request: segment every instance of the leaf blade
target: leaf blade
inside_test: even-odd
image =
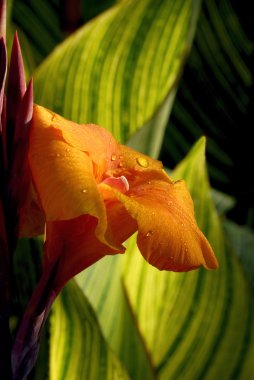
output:
[[[101,333],[97,320],[91,307],[78,286],[72,280],[63,290],[61,294],[58,298],[53,308],[53,315],[51,319],[50,356],[50,380],[61,380],[73,378],[73,374],[78,379],[109,379],[114,378],[124,380],[128,380],[129,378],[116,357],[109,348]]]
[[[193,2],[189,0],[179,0],[175,2],[171,0],[156,1],[146,0],[142,2],[122,2],[89,23],[68,39],[38,68],[35,75],[36,101],[75,121],[86,123],[91,121],[109,129],[120,142],[124,142],[151,118],[174,87],[182,68],[186,55],[190,48],[200,2]]]
[[[206,234],[216,253],[219,261],[219,269],[214,272],[208,272],[201,269],[195,272],[184,274],[179,274],[160,272],[149,266],[142,259],[133,240],[130,244],[130,250],[126,256],[127,260],[124,275],[125,284],[133,310],[137,318],[142,334],[155,366],[156,374],[162,379],[216,378],[220,374],[226,379],[230,379],[233,375],[251,377],[253,373],[249,351],[253,351],[253,340],[254,322],[252,308],[253,300],[241,267],[230,251],[230,247],[224,237],[222,226],[213,204],[205,166],[205,158],[204,153],[205,139],[200,139],[186,158],[176,169],[173,175],[174,179],[185,178],[194,199],[196,215],[199,224]],[[245,316],[239,316],[239,309],[243,312]]]

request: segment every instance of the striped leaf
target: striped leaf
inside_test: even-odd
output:
[[[36,66],[44,59],[63,38],[63,34],[60,29],[59,24],[59,18],[57,5],[51,0],[47,1],[41,0],[32,1],[28,0],[12,0],[13,4],[12,15],[12,21],[18,28],[29,42]]]
[[[244,7],[241,2],[226,0],[204,0],[191,53],[181,82],[165,137],[161,158],[167,164],[173,166],[183,158],[192,145],[200,136],[204,135],[208,136],[207,147],[207,154],[209,166],[209,173],[214,187],[237,198],[236,206],[231,214],[239,224],[249,223],[250,228],[254,226],[253,190],[252,179],[249,173],[253,172],[254,159],[252,146],[253,104],[253,59],[254,45],[251,12],[251,4],[246,1]]]
[[[219,214],[220,215],[224,214],[233,208],[236,202],[236,201],[233,197],[214,189],[212,189],[211,194],[212,194],[212,198],[215,205],[216,209]]]
[[[137,150],[154,158],[158,158],[163,140],[165,127],[167,123],[169,115],[171,111],[174,100],[175,99],[176,89],[172,90],[165,100],[162,105],[156,112],[150,121],[141,128],[128,140],[127,145]]]
[[[201,269],[193,272],[184,274],[160,272],[148,265],[141,256],[133,240],[129,243],[129,251],[126,255],[127,260],[124,279],[131,304],[143,337],[155,367],[155,371],[159,378],[164,380],[177,379],[248,379],[254,376],[253,360],[254,350],[254,324],[253,299],[241,267],[225,239],[223,235],[223,229],[213,204],[205,167],[204,150],[204,139],[201,139],[194,147],[188,156],[173,173],[175,178],[185,178],[194,199],[197,220],[213,246],[219,260],[220,267],[217,271],[209,272]]]
[[[93,380],[97,379],[116,380],[128,380],[129,378],[119,361],[110,349],[102,335],[95,315],[88,302],[77,285],[72,281],[66,286],[57,300],[53,308],[53,313],[51,317],[50,352],[50,380]]]
[[[139,1],[131,0],[121,2],[109,10],[91,21],[70,37],[51,54],[38,69],[35,74],[35,98],[37,102],[72,120],[85,123],[92,122],[103,126],[112,131],[115,137],[121,142],[125,142],[141,127],[150,121],[161,106],[171,91],[175,92],[175,87],[183,66],[186,55],[190,48],[200,6],[200,1],[184,0],[147,0]]]
[[[12,333],[17,330],[18,323],[20,323],[22,316],[34,289],[40,277],[41,271],[41,259],[43,251],[43,247],[42,245],[43,241],[41,237],[40,238],[26,239],[20,239],[14,255],[14,263],[13,261],[15,280],[17,285],[16,287],[17,295],[13,304],[12,313],[10,320],[10,325]],[[48,369],[49,349],[48,345],[49,325],[48,320],[42,333],[39,355],[34,369],[33,370],[33,377],[30,379],[37,380],[48,380]]]
[[[23,32],[17,25],[13,23],[12,18],[13,4],[13,0],[8,0],[7,3],[7,11],[6,30],[7,30],[6,34],[7,50],[10,59],[10,54],[12,46],[14,34],[17,29],[22,52],[22,54],[24,65],[27,81],[27,83],[30,79],[31,74],[35,68],[36,64],[33,53],[32,49],[25,34]]]
[[[30,43],[30,48],[37,66],[55,47],[59,43],[66,37],[67,33],[73,31],[67,30],[62,19],[65,17],[67,18],[66,22],[70,22],[74,28],[83,24],[81,22],[86,22],[93,18],[116,3],[116,0],[102,0],[95,2],[92,0],[71,1],[47,0],[38,0],[34,1],[28,0],[7,0],[8,10],[7,15],[17,27],[15,30],[18,29]],[[71,12],[70,20],[67,19]]]
[[[122,254],[117,256],[109,256],[100,261],[77,276],[77,282],[93,306],[99,319],[101,327],[106,338],[126,368],[131,379],[138,379],[155,380],[155,374],[149,357],[146,350],[135,319],[132,313],[127,295],[122,283],[122,267],[125,259]]]
[[[228,220],[225,220],[224,225],[227,234],[233,248],[243,266],[245,270],[246,275],[249,280],[253,290],[254,290],[254,253],[253,255],[254,249],[254,232],[246,227],[240,226]]]

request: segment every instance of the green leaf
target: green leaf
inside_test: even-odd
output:
[[[164,131],[167,124],[169,115],[171,111],[175,97],[176,90],[172,90],[166,99],[163,104],[148,123],[138,130],[128,141],[127,145],[135,149],[156,159],[158,158],[163,140],[164,135]]]
[[[125,142],[140,128],[149,122],[175,88],[187,54],[190,49],[201,1],[183,0],[146,0],[139,2],[133,0],[121,2],[86,25],[60,45],[55,50],[38,69],[35,74],[35,98],[37,102],[72,120],[85,123],[92,122],[103,126],[110,130],[120,142]]]
[[[7,1],[7,9],[6,32],[6,36],[7,48],[8,58],[10,59],[11,50],[15,31],[17,31],[21,47],[26,77],[27,81],[30,79],[31,73],[35,70],[36,64],[32,49],[25,34],[23,32],[12,20],[13,0],[9,0],[11,1]]]
[[[40,276],[41,270],[42,246],[42,240],[39,238],[34,238],[32,239],[19,239],[17,247],[15,251],[14,259],[13,261],[14,273],[17,285],[17,296],[15,300],[15,308],[20,314],[24,311],[29,299],[30,298],[38,280]]]
[[[14,258],[14,272],[16,284],[16,297],[14,298],[12,314],[10,320],[11,331],[14,333],[22,317],[24,311],[41,274],[41,261],[43,249],[43,241],[41,237],[37,238],[27,239],[19,239]],[[47,321],[42,333],[41,344],[38,358],[35,367],[32,372],[32,380],[48,380],[48,369],[49,349],[48,345],[49,325],[48,321]]]
[[[214,249],[219,261],[219,269],[215,271],[206,271],[202,269],[185,274],[160,272],[146,263],[139,253],[134,240],[130,240],[125,270],[124,281],[131,304],[143,337],[154,364],[156,373],[161,380],[180,379],[214,379],[220,377],[224,379],[246,379],[254,377],[254,371],[252,363],[254,352],[254,326],[253,299],[241,267],[234,254],[230,254],[228,245],[224,238],[222,226],[212,201],[210,188],[206,172],[204,151],[205,147],[205,139],[200,139],[186,158],[176,169],[173,173],[174,178],[185,178],[194,200],[196,215],[199,224],[207,236]]]
[[[13,0],[12,20],[14,24],[18,26],[24,36],[24,39],[28,40],[31,51],[36,65],[38,65],[52,50],[63,38],[63,35],[59,27],[59,17],[58,13],[59,9],[50,1],[39,0],[33,1]]]
[[[88,21],[112,6],[118,1],[116,0],[102,0],[95,2],[93,1],[95,0],[81,0],[81,10],[83,15],[84,21]]]
[[[245,270],[246,275],[249,280],[253,290],[254,290],[254,232],[246,227],[240,226],[228,220],[224,220],[224,225],[226,232],[231,244],[234,251],[239,258]]]
[[[215,189],[212,189],[212,198],[215,205],[217,211],[220,215],[225,213],[234,207],[236,201],[233,197],[223,193]]]
[[[236,198],[236,205],[230,216],[241,224],[248,223],[253,229],[254,223],[253,191],[252,178],[249,174],[254,170],[254,163],[252,131],[253,119],[253,61],[254,43],[252,30],[251,5],[247,3],[243,7],[240,2],[227,0],[204,0],[191,53],[187,63],[172,112],[170,122],[166,130],[164,142],[160,158],[168,165],[175,165],[183,158],[196,140],[203,135],[207,135],[207,155],[212,186]]]
[[[116,357],[110,349],[102,335],[95,315],[91,307],[81,291],[74,281],[71,281],[63,290],[54,305],[51,320],[50,351],[50,380],[62,380],[66,379],[81,380],[108,379],[125,380],[129,379],[125,371]]]
[[[36,66],[53,50],[55,46],[63,40],[66,36],[66,32],[62,30],[61,19],[64,12],[67,12],[66,16],[68,19],[68,2],[63,3],[58,0],[38,0],[34,1],[28,0],[7,0],[7,13],[8,19],[12,19],[13,23],[18,26],[14,29],[18,29],[23,35],[25,39],[29,41],[30,48],[34,58]],[[83,21],[86,22],[111,6],[117,1],[115,0],[102,0],[94,2],[93,0],[81,0],[74,12],[72,7],[72,13],[74,13],[74,17],[77,17],[77,22],[80,26]],[[70,22],[73,23],[73,14],[70,16]],[[78,7],[80,7],[80,13],[79,15]]]
[[[122,254],[117,256],[109,256],[104,258],[97,263],[80,274],[76,278],[79,285],[86,295],[95,310],[105,337],[112,347],[127,370],[131,379],[139,379],[154,380],[155,376],[150,359],[148,355],[142,338],[134,316],[130,307],[128,297],[122,283],[122,268],[125,258]]]

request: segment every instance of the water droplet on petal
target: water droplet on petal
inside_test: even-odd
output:
[[[82,193],[86,193],[88,191],[86,189],[82,189],[81,191]]]
[[[147,159],[143,157],[138,157],[136,160],[139,165],[140,166],[144,168],[147,168],[149,165],[149,163]]]
[[[60,157],[60,154],[58,153],[55,155],[58,157]]]
[[[121,162],[119,162],[119,167],[123,167],[123,163]]]
[[[111,159],[112,161],[116,161],[117,157],[116,154],[112,154]]]
[[[155,233],[153,232],[155,231],[152,230],[148,231],[145,235],[145,237],[149,237],[153,235]]]

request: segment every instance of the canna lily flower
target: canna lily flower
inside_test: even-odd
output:
[[[44,252],[44,269],[55,267],[54,289],[57,294],[66,282],[72,277],[107,254],[124,253],[124,241],[138,230],[137,243],[143,257],[151,264],[161,270],[168,270],[181,272],[196,269],[202,265],[209,270],[217,267],[217,261],[210,245],[195,222],[193,203],[184,181],[173,182],[163,170],[161,162],[150,158],[125,146],[118,144],[108,131],[96,125],[80,125],[70,121],[40,106],[35,105],[30,135],[28,159],[34,188],[21,212],[20,236],[31,236],[43,232],[43,223],[38,223],[39,208],[43,211],[46,222],[46,240]],[[37,225],[32,221],[37,219]]]
[[[12,363],[13,379],[22,379],[26,378],[36,360],[40,343],[41,332],[55,297],[69,279],[107,254],[125,253],[123,242],[138,230],[137,243],[144,258],[160,270],[187,271],[203,266],[208,269],[217,268],[217,261],[210,245],[196,224],[192,200],[183,181],[172,182],[163,170],[161,163],[117,143],[109,132],[96,125],[78,125],[40,106],[33,106],[33,89],[32,82],[26,87],[21,51],[16,33],[14,39],[8,75],[7,97],[4,93],[7,66],[5,38],[0,38],[0,142],[2,147],[1,174],[5,181],[0,197],[0,252],[13,254],[18,237],[36,236],[43,233],[46,225],[46,239],[44,247],[44,265],[42,275],[28,304],[18,329],[12,349]],[[0,1],[0,36],[5,36],[5,1]],[[5,270],[7,279],[10,271],[7,263]],[[7,292],[10,285],[6,282]]]

